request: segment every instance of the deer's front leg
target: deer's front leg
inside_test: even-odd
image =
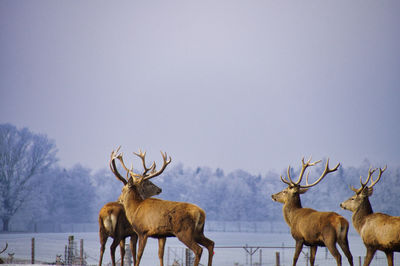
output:
[[[164,251],[165,247],[166,239],[165,237],[163,238],[159,238],[158,240],[159,248],[158,253],[160,262],[160,266],[163,266],[164,265],[163,262]]]
[[[148,236],[146,235],[138,235],[139,245],[137,255],[137,260],[135,266],[139,266],[142,255],[143,255],[144,249],[146,245]]]
[[[302,240],[296,240],[296,244],[295,253],[293,259],[293,266],[297,265],[296,264],[301,251],[302,251],[304,241]]]
[[[372,261],[374,255],[376,251],[376,248],[368,247],[367,248],[367,252],[364,263],[364,266],[369,266],[371,261]]]

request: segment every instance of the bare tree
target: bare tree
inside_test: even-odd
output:
[[[19,130],[14,126],[10,124],[2,124],[0,127],[0,218],[3,223],[3,231],[8,231],[10,220],[15,214],[26,202],[26,200],[34,191],[29,182],[36,176],[46,171],[56,160],[55,156],[56,152],[55,144],[44,135],[31,133],[26,127]]]

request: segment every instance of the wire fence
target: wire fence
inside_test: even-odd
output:
[[[49,234],[0,234],[0,244],[1,248],[8,242],[8,249],[0,257],[5,263],[14,264],[37,264],[82,265],[98,265],[100,246],[97,233],[78,233],[73,235],[56,233]],[[271,243],[283,243],[279,245],[223,245],[223,243],[236,243],[240,241],[250,241],[260,235],[255,233],[221,233],[212,235],[216,243],[213,265],[224,266],[252,266],[277,265],[281,266],[292,265],[294,251],[293,242],[289,234],[264,234],[262,238]],[[164,258],[165,266],[189,266],[193,264],[194,256],[175,238],[168,238]],[[142,261],[141,265],[158,265],[158,245],[156,240],[149,239]],[[318,248],[315,265],[333,266],[337,263],[326,248]],[[352,240],[354,266],[363,265],[365,252],[365,247],[356,245],[353,239],[359,239],[355,236]],[[387,265],[386,255],[378,250],[370,266]],[[309,249],[305,246],[297,264],[298,266],[309,265]],[[130,252],[129,247],[126,247],[125,265],[129,265],[133,261],[129,258]],[[104,265],[109,265],[111,261],[109,252],[104,252]],[[204,248],[201,264],[207,265],[208,253]],[[349,265],[346,258],[342,253],[342,265]],[[400,259],[395,252],[395,262],[399,263]],[[116,258],[119,259],[119,249],[117,249]],[[231,240],[234,236],[237,240]],[[108,241],[108,247],[112,241]]]

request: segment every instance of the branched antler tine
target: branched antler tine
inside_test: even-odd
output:
[[[367,178],[365,182],[362,182],[362,176],[360,176],[361,189],[363,189],[369,182],[373,174],[377,169],[378,168],[372,169],[372,167],[371,165],[368,171],[368,174]]]
[[[115,163],[115,159],[122,155],[117,155],[117,152],[113,150],[111,153],[111,156],[109,165],[111,170],[117,178],[118,179],[125,185],[127,184],[127,180],[123,177],[122,176],[118,171]],[[119,146],[117,150],[118,152],[121,146]]]
[[[283,183],[288,184],[286,185],[290,185],[292,184],[281,176],[283,175],[280,175],[280,177]]]
[[[143,167],[144,168],[144,172],[143,172],[142,176],[144,176],[151,170],[152,172],[155,167],[155,162],[153,162],[153,163],[150,167],[150,168],[147,167],[145,161],[146,152],[141,152],[143,151],[139,150],[139,153],[133,153],[136,155],[141,158]]]
[[[349,186],[352,191],[356,193],[359,193],[360,189],[357,189],[352,186]]]
[[[293,184],[298,185],[299,185],[302,180],[302,179],[304,175],[304,173],[308,166],[312,166],[318,163],[319,161],[312,163],[311,162],[311,157],[312,159],[311,155],[310,158],[306,161],[308,162],[304,162],[304,156],[302,159],[302,168],[299,175],[298,179],[296,183]]]
[[[337,164],[334,168],[330,169],[329,166],[329,158],[328,158],[326,163],[325,168],[322,174],[314,183],[310,184],[308,184],[308,177],[307,175],[306,185],[304,186],[300,186],[303,188],[308,188],[316,185],[329,173],[336,171],[340,165],[340,163]],[[309,165],[314,165],[320,162],[322,160],[320,160],[316,162]]]
[[[288,182],[292,185],[294,184],[294,183],[291,178],[290,173],[290,164],[287,169],[287,176],[289,180]],[[286,183],[285,181],[284,183]]]
[[[127,167],[124,162],[123,157],[123,153],[120,153],[117,158],[118,158],[125,171],[129,172],[130,169],[128,168]]]
[[[381,177],[383,172],[387,169],[387,165],[382,169],[383,168],[379,168],[379,174],[376,180],[374,182],[372,178],[371,179],[371,185],[367,187],[371,188],[379,181]]]
[[[155,171],[155,163],[153,168],[152,173],[145,177],[144,176],[144,180],[148,180],[149,179],[157,176],[161,174],[165,169],[171,161],[171,157],[170,156],[168,160],[167,157],[167,153],[163,153],[161,150],[161,154],[163,159],[163,165],[159,171]]]

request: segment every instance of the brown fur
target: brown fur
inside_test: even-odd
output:
[[[353,258],[350,252],[347,237],[349,226],[348,222],[345,218],[334,212],[321,212],[308,208],[303,208],[301,204],[300,195],[308,190],[299,188],[299,186],[288,186],[286,189],[276,194],[272,195],[272,200],[284,203],[283,212],[284,218],[291,230],[291,233],[296,242],[296,248],[293,260],[293,265],[296,265],[299,256],[302,249],[303,245],[310,246],[311,253],[310,256],[310,265],[314,265],[316,251],[318,246],[326,246],[337,262],[337,265],[341,265],[341,256],[336,247],[336,241],[345,254],[350,264],[353,265]]]
[[[342,208],[353,212],[352,219],[353,225],[361,237],[367,250],[364,266],[368,266],[373,258],[377,250],[381,250],[386,254],[389,266],[393,266],[393,252],[400,252],[400,217],[392,216],[381,213],[374,213],[369,200],[369,196],[371,196],[373,191],[372,187],[366,187],[365,183],[361,190],[357,191],[356,194],[340,204]]]
[[[112,265],[115,265],[115,250],[117,245],[120,244],[121,266],[123,266],[123,262],[125,253],[125,238],[130,236],[130,247],[134,263],[136,260],[136,251],[137,235],[128,221],[125,214],[125,211],[122,204],[118,202],[111,202],[104,205],[99,212],[99,231],[101,248],[100,253],[99,266],[101,266],[106,242],[109,236],[114,239],[110,247],[112,261]],[[152,196],[160,194],[163,191],[149,180],[142,181],[142,183],[140,196],[144,198],[148,198]],[[165,242],[165,238],[163,239],[159,239],[159,253],[160,265],[163,266],[163,259]]]
[[[109,202],[102,207],[99,213],[99,228],[100,244],[101,244],[99,265],[102,266],[102,261],[103,255],[108,237],[112,237],[113,241],[110,247],[111,258],[112,260],[112,264],[115,265],[115,250],[118,245],[120,245],[121,262],[121,266],[123,265],[123,260],[125,253],[125,238],[129,236],[131,237],[130,244],[131,251],[135,261],[136,255],[136,248],[137,236],[130,225],[126,217],[123,207],[124,206],[117,202]]]
[[[181,241],[190,249],[195,253],[195,266],[199,265],[200,258],[202,253],[202,249],[199,244],[206,247],[209,253],[208,264],[210,266],[212,265],[214,242],[204,236],[204,225],[206,217],[205,212],[196,205],[182,202],[176,202],[157,199],[153,198],[143,199],[138,190],[140,186],[140,180],[134,180],[130,177],[128,184],[124,186],[121,196],[122,202],[126,211],[127,218],[132,225],[134,231],[138,234],[139,242],[139,247],[135,266],[139,265],[148,237],[166,237],[175,236]]]

